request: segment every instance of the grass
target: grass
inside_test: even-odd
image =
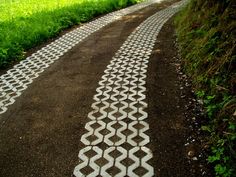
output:
[[[116,10],[138,2],[139,0],[40,0],[42,1],[34,0],[6,0],[0,3],[0,68],[5,68],[15,61],[24,59],[25,52],[31,48],[36,46],[50,38],[55,36],[64,29],[89,20],[96,16]]]
[[[191,0],[188,6],[180,13],[176,19],[177,35],[183,60],[183,64],[185,68],[185,72],[192,78],[195,88],[196,94],[200,99],[204,100],[204,105],[207,117],[208,117],[208,124],[202,127],[205,131],[209,132],[209,136],[208,140],[211,146],[211,147],[208,159],[209,163],[213,164],[216,176],[220,176],[227,177],[236,176],[236,102],[236,38],[236,34],[235,32],[236,26],[234,6],[234,0],[218,1],[220,0]]]
[[[39,1],[31,0],[4,0],[6,1],[0,3],[0,22],[9,21],[13,20],[20,17],[29,17],[35,13],[48,11],[52,11],[63,7],[67,7],[72,5],[77,4],[83,3],[84,0],[77,1],[69,0],[54,0],[56,1],[41,0],[39,4]]]

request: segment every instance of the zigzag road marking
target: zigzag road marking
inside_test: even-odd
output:
[[[132,6],[109,14],[97,19],[78,28],[66,34],[57,40],[44,47],[40,50],[33,54],[25,60],[14,66],[13,69],[8,70],[6,74],[0,76],[0,115],[7,111],[9,105],[13,104],[18,96],[19,97],[22,93],[33,81],[35,79],[47,68],[73,47],[77,44],[81,42],[87,37],[93,33],[99,30],[103,27],[119,19],[124,16],[139,10],[155,3],[159,2],[161,0],[149,0],[149,1]]]
[[[149,177],[154,175],[154,169],[148,162],[152,157],[152,152],[146,147],[150,141],[149,137],[145,132],[149,129],[149,125],[144,121],[148,116],[145,110],[147,103],[145,103],[146,81],[146,77],[148,62],[158,34],[165,22],[181,8],[187,1],[182,1],[171,6],[157,13],[150,17],[138,26],[135,31],[131,34],[113,58],[105,71],[99,83],[99,87],[96,89],[97,93],[94,97],[95,103],[92,104],[92,111],[88,114],[89,122],[84,126],[87,131],[80,139],[85,146],[79,153],[79,163],[74,170],[74,175],[77,177],[86,176],[90,177],[101,176],[107,177],[120,176],[138,177],[139,176]]]

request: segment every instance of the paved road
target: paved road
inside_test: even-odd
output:
[[[174,83],[177,79],[172,69],[162,63],[163,73],[172,74],[168,81],[163,82],[163,78],[154,79],[152,73],[157,72],[152,69],[148,71],[149,61],[153,61],[162,50],[168,51],[167,46],[160,50],[157,45],[159,41],[157,37],[162,27],[180,8],[184,2],[172,3],[168,1],[157,6],[153,0],[100,18],[71,32],[47,46],[16,66],[1,77],[0,118],[1,122],[0,137],[0,176],[8,177],[45,176],[99,176],[173,176],[191,176],[183,147],[184,137],[188,133],[185,129],[184,118],[181,111],[173,110],[180,104]],[[156,102],[158,92],[172,94]],[[163,87],[156,90],[154,82],[162,81]],[[171,31],[166,30],[167,35],[165,39],[173,40],[169,44],[173,43],[174,38],[169,39]],[[171,45],[169,58],[176,56]],[[158,117],[170,122],[155,122]],[[163,157],[156,150],[163,152],[167,151]],[[162,134],[158,134],[156,128],[162,129]],[[167,108],[167,116],[162,117]],[[173,106],[167,105],[174,101]],[[154,108],[159,111],[153,113]],[[154,103],[160,106],[157,109]],[[161,61],[164,56],[159,56]],[[163,159],[165,163],[157,159]],[[174,89],[174,94],[170,88]]]

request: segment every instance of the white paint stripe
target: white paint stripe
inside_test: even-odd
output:
[[[152,151],[146,147],[150,141],[150,139],[146,132],[149,128],[149,124],[144,121],[148,116],[145,110],[147,107],[145,92],[146,92],[145,81],[147,72],[148,62],[152,52],[158,34],[165,22],[173,15],[184,5],[186,1],[182,1],[171,6],[155,14],[140,24],[128,38],[112,59],[99,83],[99,88],[96,89],[97,93],[94,97],[95,103],[92,104],[92,110],[88,115],[89,121],[85,127],[88,132],[81,137],[81,141],[86,147],[79,152],[79,163],[74,170],[75,177],[85,176],[89,176],[93,177],[98,176],[127,176],[134,177],[142,176],[149,177],[154,175],[154,170],[152,166],[147,163],[152,157]],[[86,151],[89,147],[90,151]]]

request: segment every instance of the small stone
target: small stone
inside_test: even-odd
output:
[[[189,157],[193,157],[195,153],[194,151],[189,151],[188,154]]]
[[[193,157],[192,160],[197,161],[198,160],[197,157]]]
[[[203,101],[199,99],[200,100],[197,100],[199,104],[203,105]]]
[[[236,109],[233,115],[234,116],[236,116]]]
[[[185,145],[184,143],[184,146],[188,146],[189,144],[190,143],[186,143]]]

